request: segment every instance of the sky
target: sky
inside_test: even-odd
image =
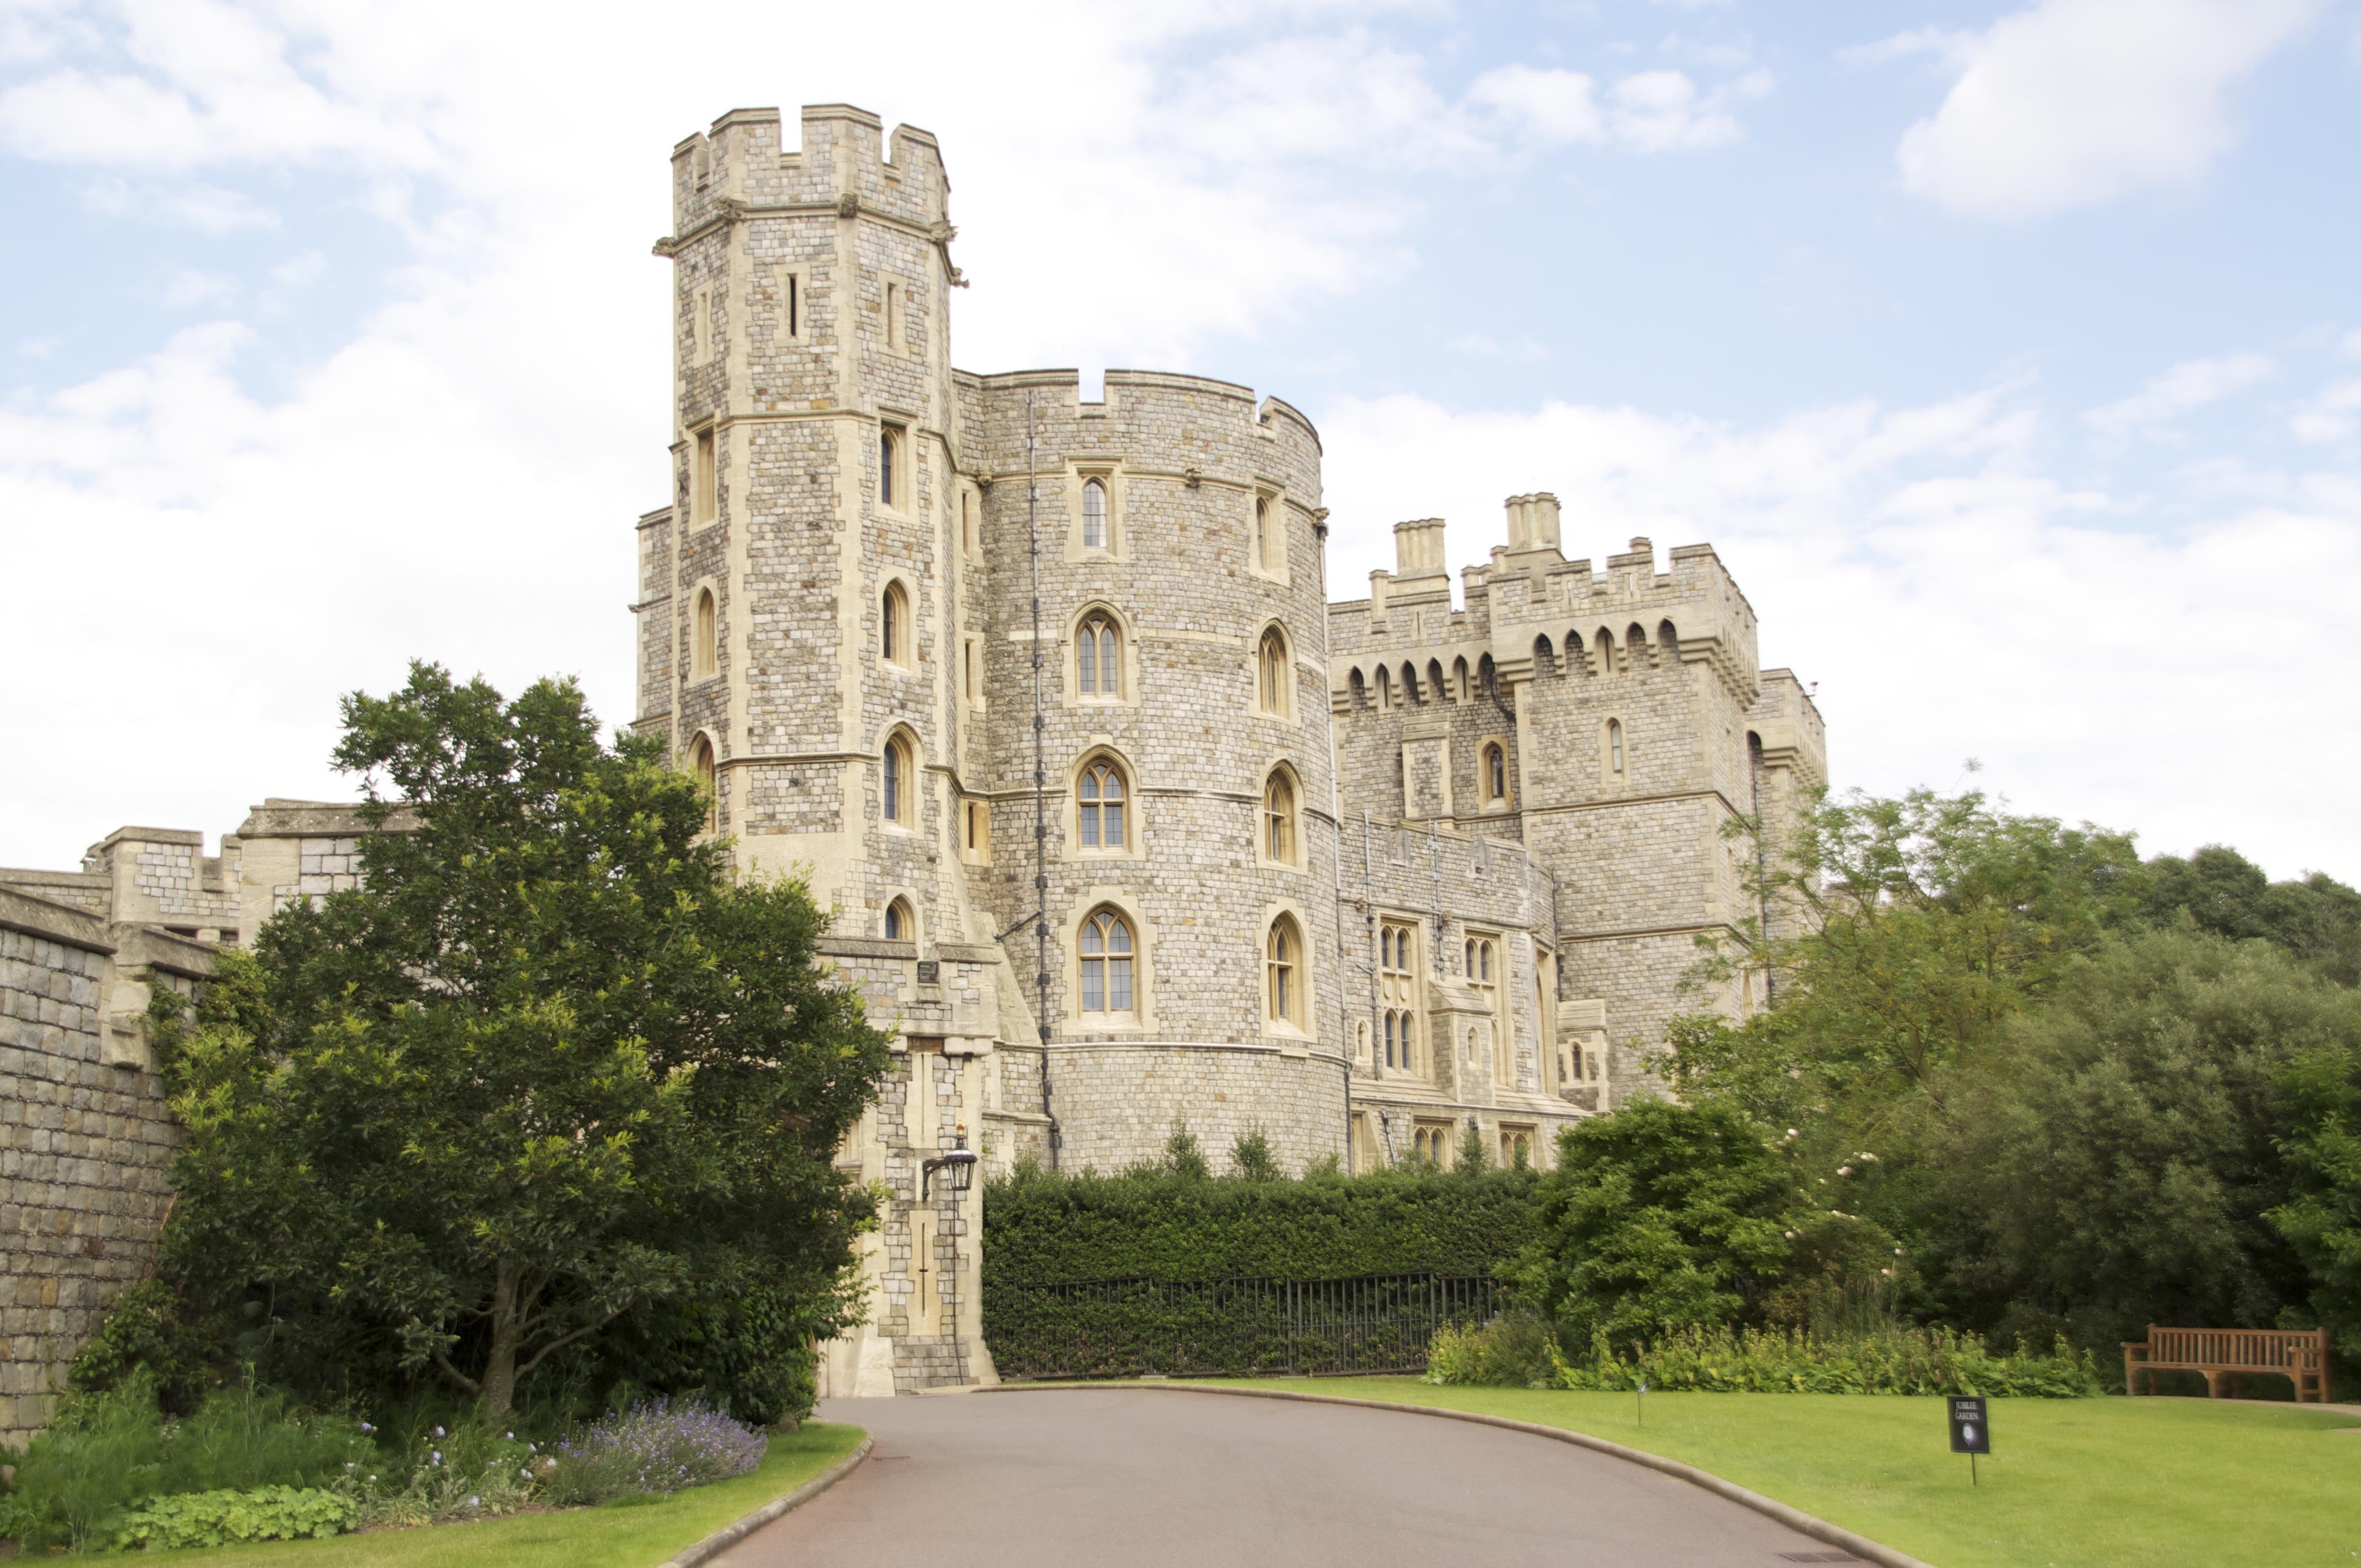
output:
[[[513,690],[546,673],[576,675],[606,720],[630,719],[632,519],[666,499],[668,159],[671,146],[731,107],[848,101],[938,135],[954,187],[954,358],[976,371],[1058,365],[1184,369],[1249,384],[1306,411],[1323,434],[1332,597],[1359,598],[1399,520],[1443,515],[1455,567],[1504,540],[1503,497],[1554,491],[1569,557],[1711,542],[1761,617],[1763,662],[1817,684],[1838,788],[1985,787],[2021,809],[2137,832],[2151,854],[2227,841],[2283,878],[2313,870],[2361,883],[2361,824],[2334,783],[2361,772],[2361,0],[1605,0],[1559,5],[1193,0],[1138,5],[556,5],[0,0],[0,865],[63,866],[124,823],[227,831],[263,796],[350,797],[328,762],[343,693],[388,690],[423,656]]]

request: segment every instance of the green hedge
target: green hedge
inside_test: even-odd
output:
[[[1167,1175],[1027,1176],[992,1183],[984,1200],[983,1283],[988,1305],[994,1284],[1034,1285],[1123,1278],[1187,1281],[1251,1277],[1299,1281],[1393,1273],[1487,1274],[1513,1257],[1534,1234],[1532,1173],[1492,1170],[1468,1174],[1420,1172],[1269,1181],[1214,1180]]]

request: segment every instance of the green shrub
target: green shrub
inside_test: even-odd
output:
[[[16,1465],[15,1489],[7,1500],[6,1533],[17,1539],[27,1552],[60,1547],[81,1549],[104,1539],[103,1532],[134,1502],[159,1490],[166,1447],[166,1425],[157,1405],[153,1383],[143,1372],[135,1372],[118,1387],[100,1395],[68,1397],[49,1427],[33,1438]]]
[[[1554,1386],[1562,1362],[1549,1324],[1536,1313],[1513,1309],[1481,1325],[1445,1325],[1430,1343],[1426,1380],[1431,1383],[1507,1387],[1546,1387]]]
[[[152,1278],[134,1284],[115,1298],[96,1333],[75,1353],[70,1366],[69,1386],[82,1392],[101,1393],[120,1386],[136,1368],[147,1370],[166,1409],[182,1413],[195,1408],[207,1389],[222,1381],[216,1364],[225,1342],[207,1325],[193,1324],[181,1294],[166,1280]]]
[[[352,1497],[330,1491],[279,1486],[243,1490],[218,1490],[156,1497],[132,1509],[112,1536],[116,1550],[210,1547],[238,1542],[327,1537],[356,1527],[361,1511]]]
[[[250,1381],[216,1389],[190,1417],[169,1425],[158,1492],[170,1494],[319,1487],[353,1473],[379,1457],[376,1445],[355,1420],[299,1409],[280,1390],[259,1387]]]
[[[1692,1105],[1643,1099],[1565,1129],[1558,1138],[1557,1168],[1540,1179],[1537,1240],[1517,1270],[1521,1290],[1576,1343],[1602,1333],[1617,1347],[1631,1347],[1671,1329],[1761,1318],[1766,1299],[1790,1262],[1791,1234],[1784,1218],[1798,1202],[1793,1176],[1763,1126],[1726,1101]]]
[[[376,1447],[357,1421],[298,1410],[280,1393],[246,1384],[217,1389],[187,1419],[171,1422],[159,1412],[154,1381],[145,1367],[136,1367],[114,1387],[95,1394],[77,1393],[65,1399],[53,1424],[33,1439],[17,1465],[15,1490],[7,1500],[5,1530],[31,1551],[60,1546],[80,1550],[107,1538],[126,1511],[159,1496],[351,1486],[377,1456]]]
[[[2059,1337],[2051,1354],[2038,1354],[2020,1343],[2014,1354],[1993,1353],[1980,1336],[1942,1328],[1900,1328],[1843,1339],[1823,1339],[1797,1331],[1740,1329],[1725,1326],[1679,1332],[1619,1355],[1602,1334],[1594,1337],[1587,1365],[1558,1360],[1556,1385],[1572,1389],[1631,1390],[1643,1382],[1652,1390],[1892,1394],[1905,1395],[1978,1394],[2000,1397],[2074,1398],[2096,1396],[2104,1391],[2092,1359]]]

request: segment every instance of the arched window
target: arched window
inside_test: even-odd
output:
[[[1498,802],[1506,800],[1505,754],[1503,746],[1497,743],[1486,745],[1483,754],[1487,796],[1488,800]]]
[[[706,805],[705,830],[708,833],[718,831],[718,779],[715,751],[708,737],[699,733],[693,742],[690,754],[690,770],[702,787]]]
[[[1469,669],[1466,662],[1464,657],[1455,660],[1453,680],[1456,700],[1463,703],[1470,700],[1472,694]]]
[[[912,754],[906,740],[897,734],[888,740],[884,751],[883,765],[882,812],[884,820],[907,827],[911,821],[915,784]]]
[[[1106,549],[1109,543],[1107,519],[1107,491],[1104,481],[1094,477],[1085,481],[1082,489],[1082,543],[1085,548]]]
[[[1620,719],[1610,718],[1608,725],[1608,737],[1610,769],[1612,773],[1619,775],[1624,773],[1624,730]]]
[[[1278,572],[1281,562],[1283,535],[1278,525],[1270,499],[1267,497],[1257,497],[1255,503],[1253,532],[1254,559],[1264,572]]]
[[[889,902],[884,915],[884,938],[890,940],[916,941],[917,938],[915,920],[910,905],[905,899],[897,897]]]
[[[1126,847],[1125,803],[1126,795],[1124,774],[1111,761],[1098,760],[1086,766],[1079,780],[1077,792],[1080,845],[1086,850],[1119,850]]]
[[[1429,662],[1427,675],[1429,688],[1436,701],[1449,701],[1451,694],[1445,681],[1439,659]]]
[[[1384,1015],[1384,1065],[1389,1068],[1397,1066],[1397,1012],[1388,1009]]]
[[[1083,620],[1076,636],[1077,692],[1084,697],[1119,697],[1121,694],[1121,667],[1118,631],[1111,618],[1104,614],[1093,614]]]
[[[898,469],[901,442],[898,433],[891,427],[881,428],[879,445],[879,498],[882,504],[890,507],[897,507],[901,504],[898,494]]]
[[[1614,645],[1611,634],[1603,628],[1597,633],[1595,645],[1597,666],[1599,674],[1604,675],[1614,674]]]
[[[1083,924],[1079,945],[1082,992],[1081,1011],[1084,1013],[1128,1013],[1134,1011],[1134,941],[1128,924],[1115,911],[1103,908],[1093,913]]]
[[[912,652],[907,595],[897,581],[888,585],[880,598],[880,650],[884,660],[907,668],[912,663]]]
[[[1283,770],[1274,770],[1267,781],[1264,804],[1266,857],[1272,861],[1290,865],[1297,863],[1297,828],[1295,791]]]
[[[709,588],[700,590],[696,605],[692,664],[693,678],[700,680],[713,676],[718,667],[717,646],[717,610],[714,594]]]
[[[1266,963],[1266,1012],[1268,1021],[1301,1028],[1303,1021],[1302,941],[1293,917],[1282,915],[1271,923],[1267,938]]]
[[[1287,716],[1291,699],[1290,662],[1287,641],[1279,627],[1271,627],[1262,635],[1257,652],[1257,707],[1266,714],[1280,717]]]

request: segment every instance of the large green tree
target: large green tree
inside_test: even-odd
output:
[[[168,1043],[168,1084],[188,1136],[172,1169],[179,1198],[165,1234],[169,1260],[203,1292],[268,1321],[256,1343],[291,1372],[330,1382],[338,1367],[440,1377],[501,1420],[525,1380],[553,1355],[594,1348],[602,1334],[758,1289],[802,1343],[846,1320],[853,1237],[871,1221],[869,1197],[833,1167],[833,1155],[873,1096],[889,1058],[853,994],[828,979],[813,950],[826,920],[797,882],[733,882],[697,782],[664,766],[655,740],[624,736],[609,747],[571,682],[541,682],[510,702],[487,685],[420,664],[395,696],[348,697],[336,764],[363,780],[373,832],[362,840],[363,888],[291,905],[267,924],[251,958],[229,957],[191,1025]]]
[[[2292,1062],[2361,1037],[2361,997],[2263,942],[2234,943],[2184,927],[2132,934],[2081,961],[2051,1003],[2018,1025],[2013,1052],[1958,1084],[1947,1135],[1929,1150],[1939,1168],[1935,1197],[1963,1241],[1951,1263],[1984,1276],[1966,1283],[2065,1320],[2085,1343],[2108,1344],[2156,1322],[2268,1327],[2305,1298],[2305,1271],[2294,1250],[2265,1216],[2290,1198],[2289,1172],[2277,1143],[2296,1122],[2286,1081]]]
[[[1747,941],[1714,951],[1700,967],[1701,977],[1719,978],[1751,969],[1779,1003],[1738,1032],[1707,1017],[1689,1020],[1675,1032],[1675,1069],[1692,1088],[1723,1088],[1774,1117],[1810,1113],[1839,1096],[1858,1107],[1939,1092],[1946,1072],[1991,1050],[2010,1021],[2053,994],[2078,955],[2091,951],[2132,906],[2139,867],[2129,836],[2001,811],[1977,791],[1950,795],[1918,789],[1898,797],[1820,798],[1785,826],[1765,825],[1762,855],[1747,859],[1749,893],[1769,920],[1751,922]]]

